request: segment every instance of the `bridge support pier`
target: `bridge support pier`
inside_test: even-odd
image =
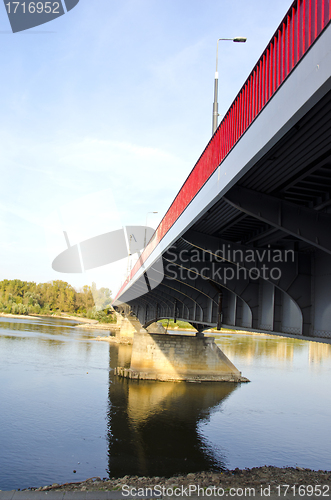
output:
[[[202,337],[183,335],[162,334],[137,332],[134,336],[130,369],[119,367],[115,370],[117,375],[128,378],[137,379],[167,381],[181,381],[198,382],[207,381],[248,382],[214,342],[214,337]]]
[[[134,334],[138,332],[149,333],[154,333],[165,334],[166,331],[162,324],[157,322],[153,323],[146,328],[147,329],[143,328],[139,320],[134,316],[129,313],[125,315],[118,312],[116,312],[117,322],[117,326],[116,337],[120,343],[122,339],[124,343],[133,343]]]
[[[131,344],[133,342],[134,332],[137,331],[137,326],[133,321],[134,318],[130,318],[130,321],[128,317],[116,312],[117,324],[116,338],[120,341],[122,340],[126,342],[129,340]]]

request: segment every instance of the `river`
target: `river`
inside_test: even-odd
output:
[[[110,477],[129,474],[166,476],[202,470],[269,465],[306,467],[313,469],[331,469],[331,345],[259,334],[223,333],[216,335],[218,345],[244,375],[252,381],[247,384],[215,383],[198,384],[123,380],[113,376],[113,367],[129,365],[131,347],[93,341],[98,332],[77,327],[73,321],[42,318],[34,319],[0,318],[0,491],[83,480],[93,476]]]

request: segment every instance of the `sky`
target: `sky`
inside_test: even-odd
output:
[[[12,34],[4,5],[0,5],[1,80],[0,133],[0,235],[0,279],[17,279],[39,282],[61,279],[78,288],[93,281],[112,290],[115,295],[130,264],[128,259],[81,274],[57,273],[52,268],[52,260],[68,247],[62,232],[66,231],[71,245],[88,238],[129,225],[146,225],[156,228],[211,137],[216,45],[217,38],[247,37],[247,43],[219,42],[219,114],[224,115],[292,3],[288,0],[269,2],[261,0],[125,0],[80,0],[77,6],[63,16],[39,27]]]

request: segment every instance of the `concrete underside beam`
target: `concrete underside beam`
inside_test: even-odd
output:
[[[331,235],[329,229],[331,225],[331,215],[327,213],[319,212],[269,195],[239,186],[235,186],[222,198],[238,210],[259,220],[267,223],[278,229],[330,254],[331,252]]]

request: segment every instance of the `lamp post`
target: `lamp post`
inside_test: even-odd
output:
[[[146,235],[147,227],[148,215],[151,214],[156,214],[159,212],[155,211],[151,211],[153,212],[147,212],[146,217],[145,231],[144,238],[144,249],[146,246]]]
[[[213,106],[212,129],[212,134],[214,134],[217,128],[218,124],[218,101],[217,103],[218,97],[218,45],[219,41],[232,41],[238,43],[245,43],[247,39],[248,38],[241,37],[238,37],[234,38],[220,38],[217,40],[216,63],[215,79],[214,88],[214,101]]]

